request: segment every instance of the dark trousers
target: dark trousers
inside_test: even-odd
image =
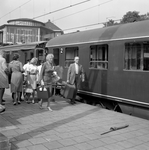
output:
[[[77,73],[75,76],[75,82],[74,80],[75,88],[75,89],[72,100],[70,101],[74,102],[77,94],[78,88],[79,76]]]

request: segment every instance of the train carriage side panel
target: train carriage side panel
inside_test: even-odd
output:
[[[128,100],[128,102],[142,102],[149,103],[149,91],[148,93],[149,85],[149,72],[141,70],[138,71],[134,70],[125,70],[124,67],[124,61],[125,49],[125,45],[126,41],[117,41],[112,43],[111,44],[111,49],[109,55],[109,65],[108,78],[109,76],[108,83],[109,83],[108,90],[108,95],[115,97],[121,98],[123,101]]]

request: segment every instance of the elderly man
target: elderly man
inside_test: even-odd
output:
[[[74,59],[74,63],[69,66],[67,74],[67,83],[72,84],[76,85],[75,86],[75,90],[73,96],[73,98],[72,98],[70,103],[73,104],[77,103],[75,102],[75,98],[77,94],[78,87],[79,87],[80,80],[81,78],[83,83],[84,81],[84,73],[83,68],[81,64],[79,64],[79,58],[77,55]]]

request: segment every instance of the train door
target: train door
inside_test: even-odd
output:
[[[45,57],[45,49],[40,48],[36,48],[38,49],[35,49],[35,57],[38,58],[38,64],[40,64],[43,59],[44,61]]]
[[[30,58],[31,60],[34,56],[34,53],[32,51],[30,54]]]
[[[59,55],[60,53],[59,48],[55,48],[57,49],[53,49],[54,61],[54,65],[58,66],[59,64]]]

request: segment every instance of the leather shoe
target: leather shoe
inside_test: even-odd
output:
[[[73,105],[77,103],[75,101],[71,101],[71,102],[69,103]]]
[[[5,102],[4,98],[3,100],[2,98],[2,102]]]

